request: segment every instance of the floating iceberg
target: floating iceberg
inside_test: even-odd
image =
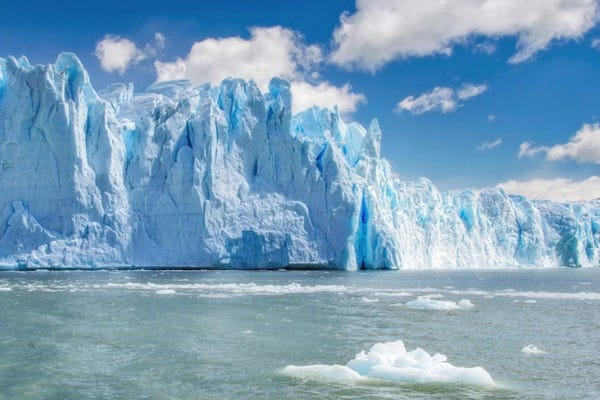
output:
[[[456,367],[448,362],[446,356],[438,353],[432,356],[420,348],[407,352],[402,341],[374,344],[366,354],[363,350],[352,360],[345,365],[318,365],[298,366],[290,365],[284,368],[283,373],[294,378],[309,380],[321,380],[342,383],[354,383],[369,379],[375,379],[398,382],[423,383],[454,383],[487,386],[494,386],[494,381],[487,371],[480,367],[468,368]]]
[[[541,349],[534,345],[532,345],[531,344],[523,347],[521,351],[525,354],[530,355],[538,355],[547,354],[547,352]]]
[[[405,303],[405,306],[409,308],[423,310],[436,310],[445,311],[464,310],[473,308],[474,306],[471,301],[467,299],[463,299],[457,302],[448,300],[439,300],[434,297],[436,295],[428,295],[424,296],[420,296],[416,299]]]
[[[279,268],[283,266],[318,266],[351,270],[400,268],[536,266],[598,266],[600,259],[600,201],[560,204],[510,196],[500,189],[441,194],[426,178],[413,183],[399,180],[380,156],[381,131],[375,119],[367,129],[356,123],[346,123],[337,111],[314,107],[292,116],[290,82],[274,78],[265,94],[253,82],[227,78],[219,87],[194,86],[186,80],[153,84],[142,93],[135,93],[131,84],[116,84],[96,93],[77,56],[62,52],[54,64],[31,66],[25,57],[0,59],[0,268],[83,268],[145,266],[195,266],[233,268]]]

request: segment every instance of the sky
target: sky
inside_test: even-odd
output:
[[[499,185],[509,192],[557,200],[600,198],[600,0],[426,0],[362,0],[292,1],[286,0],[154,1],[63,1],[0,0],[0,57],[26,55],[32,64],[51,64],[62,50],[76,53],[88,71],[94,88],[100,89],[114,82],[133,82],[137,92],[158,80],[189,79],[196,84],[208,82],[215,85],[229,76],[253,79],[265,90],[272,75],[292,80],[295,113],[314,104],[329,107],[338,105],[346,120],[368,125],[376,117],[383,131],[382,154],[401,178],[412,180],[425,176],[443,190],[477,189]]]

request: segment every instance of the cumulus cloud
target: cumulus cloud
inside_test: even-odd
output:
[[[146,44],[143,48],[138,48],[136,44],[129,39],[114,35],[105,35],[104,38],[97,43],[94,54],[100,62],[102,69],[109,73],[116,72],[122,75],[131,66],[149,57],[157,56],[164,47],[166,38],[160,33],[155,34],[154,42]]]
[[[250,29],[251,37],[246,39],[240,37],[210,38],[194,43],[188,55],[184,58],[179,58],[175,61],[166,63],[158,61],[155,64],[159,81],[186,78],[198,83],[210,82],[217,85],[224,79],[231,76],[254,80],[261,87],[266,87],[270,79],[274,76],[289,78],[296,78],[301,75],[300,64],[310,66],[319,61],[321,52],[317,50],[311,50],[299,43],[299,38],[296,32],[277,26],[267,28],[257,27]]]
[[[534,156],[540,153],[548,151],[548,147],[544,146],[535,146],[535,144],[531,142],[526,141],[522,143],[521,143],[519,147],[518,154],[518,158],[521,158],[527,156]]]
[[[110,35],[106,35],[102,40],[97,43],[95,53],[94,53],[100,62],[102,69],[108,72],[116,72],[123,74],[130,65],[138,62],[144,59],[146,56],[131,40],[117,36]]]
[[[432,90],[424,93],[418,96],[409,96],[400,101],[396,107],[396,112],[407,111],[416,115],[431,111],[438,111],[444,113],[454,112],[459,107],[463,105],[462,101],[466,100],[484,93],[487,89],[487,85],[483,84],[477,85],[471,83],[467,83],[457,89],[446,87],[436,87]]]
[[[582,163],[591,163],[600,164],[600,124],[585,124],[567,143],[550,146],[536,146],[529,142],[524,142],[520,145],[518,154],[519,158],[526,156],[532,156],[541,153],[545,153],[547,161],[557,161],[570,160]]]
[[[374,71],[392,60],[410,57],[420,57],[436,54],[451,54],[454,45],[466,43],[469,38],[479,36],[494,38],[512,35],[517,38],[516,53],[508,60],[513,63],[523,62],[543,50],[555,40],[578,39],[598,22],[599,7],[597,0],[536,0],[518,1],[496,0],[427,0],[356,0],[356,13],[342,13],[340,23],[333,35],[334,51],[330,60],[337,65]]]
[[[342,113],[351,113],[355,111],[358,105],[364,103],[366,99],[364,95],[359,93],[353,93],[350,85],[346,84],[340,87],[334,86],[327,82],[322,82],[317,85],[302,81],[292,81],[293,102],[292,109],[298,111],[303,110],[308,108],[315,104],[325,107],[332,108],[337,105]]]
[[[279,26],[272,27],[255,27],[250,29],[250,38],[246,39],[241,37],[209,38],[194,43],[189,53],[184,57],[171,62],[156,61],[155,65],[158,81],[186,78],[197,84],[209,82],[216,86],[224,79],[230,77],[238,77],[246,79],[253,79],[262,90],[266,89],[271,78],[276,76],[291,80],[295,111],[299,111],[304,107],[315,104],[330,107],[335,104],[339,105],[341,112],[348,113],[354,111],[358,105],[365,100],[364,96],[353,92],[348,84],[340,87],[319,79],[318,68],[324,58],[320,46],[304,44],[301,34]]]
[[[592,40],[591,45],[592,48],[598,50],[600,50],[600,38],[596,38]]]
[[[588,200],[600,198],[600,176],[593,175],[586,179],[580,181],[576,181],[566,178],[544,179],[536,179],[525,181],[510,180],[499,184],[498,187],[502,187],[507,193],[523,195],[533,199],[539,199],[552,200],[562,202],[566,202],[582,200]]]
[[[485,141],[480,144],[476,149],[476,151],[482,151],[494,149],[502,144],[502,140],[503,139],[499,138],[498,139],[491,141]]]

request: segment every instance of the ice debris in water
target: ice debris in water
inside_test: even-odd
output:
[[[155,293],[161,295],[169,295],[176,294],[176,291],[171,289],[159,289],[158,291],[157,289]]]
[[[254,82],[228,78],[215,88],[209,85],[193,86],[188,80],[161,82],[135,94],[132,84],[118,83],[96,93],[80,60],[72,53],[61,53],[54,64],[33,66],[24,58],[0,58],[0,240],[0,268],[54,267],[209,266],[224,268],[277,268],[290,265],[318,265],[350,270],[392,268],[534,266],[591,266],[600,264],[600,200],[562,204],[509,195],[499,188],[459,192],[441,192],[427,179],[410,182],[400,180],[380,153],[382,133],[376,119],[368,127],[344,121],[339,111],[314,107],[292,115],[291,82],[274,78],[264,94]]]
[[[423,296],[420,296],[415,300],[410,301],[404,304],[405,306],[412,309],[429,310],[439,310],[444,311],[461,310],[473,308],[474,306],[471,301],[467,299],[463,299],[457,302],[446,300],[437,300],[436,298],[441,297],[438,295],[427,295]]]
[[[420,348],[407,352],[403,343],[400,339],[394,342],[378,343],[372,346],[368,352],[361,351],[356,357],[345,365],[314,365],[298,366],[290,365],[284,368],[283,373],[292,377],[305,380],[322,380],[343,383],[356,383],[364,380],[375,379],[397,382],[422,383],[451,383],[488,386],[494,386],[494,381],[488,372],[480,367],[469,368],[457,367],[449,363],[445,355],[438,353],[432,356],[424,350]]]
[[[547,352],[541,349],[534,345],[530,344],[531,345],[527,345],[520,350],[525,354],[530,355],[538,355],[547,354]]]
[[[377,299],[365,297],[363,297],[359,300],[363,303],[367,303],[365,304],[372,303],[376,303],[380,301]]]

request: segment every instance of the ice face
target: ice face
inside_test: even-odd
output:
[[[0,264],[4,267],[217,266],[231,268],[278,268],[282,266],[313,264],[343,269],[382,268],[540,266],[591,266],[600,263],[600,201],[565,204],[535,201],[508,195],[498,188],[480,192],[440,193],[429,181],[405,182],[394,177],[387,161],[380,157],[381,130],[375,119],[367,129],[356,123],[346,123],[337,111],[314,107],[292,116],[290,82],[274,78],[265,94],[253,82],[227,78],[219,87],[193,86],[188,80],[153,84],[144,93],[135,93],[132,84],[114,84],[97,94],[89,82],[88,74],[74,54],[62,53],[53,65],[31,66],[26,59],[0,58]]]

